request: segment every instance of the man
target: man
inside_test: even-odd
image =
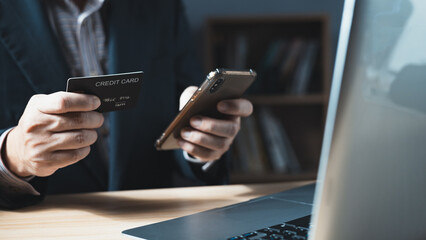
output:
[[[245,99],[231,99],[218,103],[218,110],[230,116],[225,119],[212,119],[201,115],[191,118],[191,126],[182,131],[180,145],[182,150],[157,152],[152,145],[178,111],[178,95],[187,86],[198,85],[203,78],[192,55],[188,29],[181,2],[177,0],[146,1],[140,0],[52,0],[2,0],[0,4],[0,140],[1,147],[0,176],[0,206],[4,208],[17,208],[37,202],[46,194],[166,187],[174,186],[177,174],[197,184],[226,184],[226,162],[222,157],[229,147],[238,131],[240,117],[252,114],[252,104]],[[65,80],[71,76],[91,75],[137,71],[144,70],[144,79],[138,105],[133,109],[109,113],[106,117],[94,111],[100,104],[99,99],[89,95],[61,92],[65,86]],[[182,96],[182,101],[197,88],[188,88]],[[205,162],[212,162],[210,169],[204,167]]]

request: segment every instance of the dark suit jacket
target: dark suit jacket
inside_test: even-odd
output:
[[[111,0],[106,2],[102,9],[108,43],[108,73],[117,73],[144,70],[144,78],[137,108],[110,113],[111,132],[109,172],[100,161],[98,150],[94,144],[89,156],[78,163],[59,170],[49,178],[35,178],[30,183],[41,193],[67,193],[97,191],[168,187],[174,184],[172,177],[175,172],[198,184],[221,184],[226,182],[226,165],[223,159],[209,173],[203,173],[198,165],[190,164],[173,151],[156,152],[153,143],[177,113],[179,93],[188,85],[198,85],[202,78],[199,67],[193,57],[189,37],[189,31],[181,1],[177,0]],[[41,0],[0,0],[0,134],[8,128],[16,126],[30,97],[35,94],[47,94],[65,90],[66,79],[70,77],[70,72],[55,35],[50,26],[49,20]],[[41,199],[41,197],[13,195],[2,192],[0,196],[0,207],[13,208],[31,204]]]

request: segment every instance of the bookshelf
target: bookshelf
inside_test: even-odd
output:
[[[205,35],[205,66],[206,72],[216,68],[255,69],[258,74],[258,78],[245,97],[252,101],[254,108],[253,116],[242,120],[241,130],[231,149],[231,183],[240,183],[270,182],[315,179],[319,162],[330,84],[330,45],[328,16],[321,14],[298,16],[249,16],[209,18],[206,22]]]

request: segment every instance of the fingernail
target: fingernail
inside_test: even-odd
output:
[[[184,130],[182,133],[182,137],[185,139],[189,139],[189,138],[191,134],[191,132],[189,131]]]
[[[182,147],[185,143],[184,141],[179,139],[178,141],[178,145]]]
[[[191,119],[191,124],[193,127],[197,127],[196,128],[201,126],[201,122],[202,122],[201,118],[197,117],[195,117]]]
[[[94,96],[93,99],[93,103],[95,107],[99,107],[101,104],[100,99],[98,97]]]
[[[229,104],[225,102],[220,102],[218,106],[219,110],[224,112],[229,110]]]

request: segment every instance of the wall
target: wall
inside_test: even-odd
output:
[[[202,54],[203,38],[203,25],[206,18],[212,16],[231,16],[264,15],[307,14],[312,13],[325,13],[329,15],[330,19],[330,24],[332,56],[334,56],[337,43],[339,29],[343,6],[343,0],[183,0],[187,10],[188,17],[193,33],[199,53]]]

